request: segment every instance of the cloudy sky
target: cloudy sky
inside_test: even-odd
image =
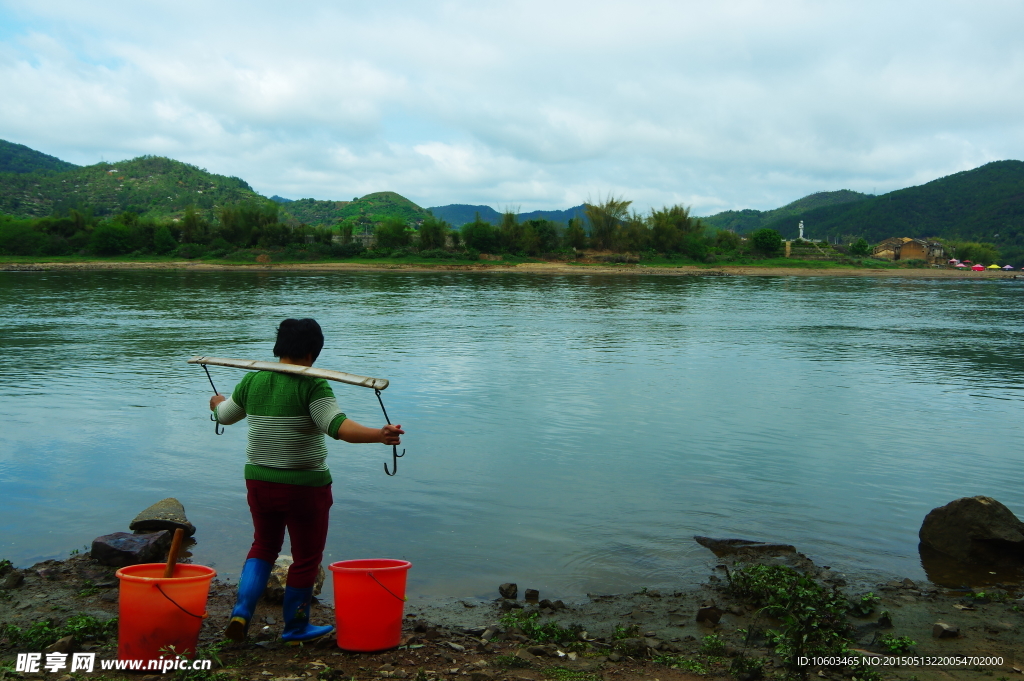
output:
[[[223,174],[241,176],[262,194],[343,200],[381,189],[397,191],[424,206],[465,203],[526,210],[564,208],[611,194],[631,199],[639,209],[681,202],[703,215],[731,208],[773,208],[815,191],[845,188],[882,193],[1004,158],[1024,159],[1024,3],[1014,0],[684,2],[518,1],[488,2],[288,2],[0,0],[0,136],[82,165],[152,154],[169,156]]]

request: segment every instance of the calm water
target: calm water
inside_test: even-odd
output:
[[[318,366],[391,379],[384,405],[408,432],[397,478],[383,475],[390,448],[329,442],[335,499],[326,560],[384,556],[411,560],[410,589],[414,594],[492,595],[498,582],[513,581],[557,597],[674,585],[701,578],[713,558],[691,535],[735,536],[793,543],[817,560],[861,576],[921,576],[916,532],[929,509],[965,495],[992,495],[1024,518],[1021,412],[1024,381],[1024,285],[1018,282],[872,279],[544,276],[471,273],[296,274],[292,273],[78,272],[74,273],[0,273],[0,555],[23,565],[78,549],[100,534],[123,530],[138,511],[164,496],[178,496],[198,529],[195,559],[235,578],[251,538],[242,474],[246,431],[242,423],[215,437],[206,406],[210,391],[203,370],[184,361],[195,354],[270,360],[275,324],[286,316],[315,316],[328,336]],[[383,422],[372,390],[334,385],[343,410],[365,425]],[[228,393],[244,372],[214,367],[217,387]]]

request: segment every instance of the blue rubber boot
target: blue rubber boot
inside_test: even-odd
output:
[[[272,567],[272,563],[256,558],[250,558],[245,563],[239,580],[235,605],[232,611],[230,620],[225,632],[225,637],[234,641],[239,642],[245,639],[257,603],[265,590]]]
[[[287,643],[296,643],[313,640],[328,634],[334,630],[334,626],[315,626],[308,623],[312,597],[313,587],[301,588],[286,586],[284,594],[283,607],[284,630],[282,634],[282,640]]]

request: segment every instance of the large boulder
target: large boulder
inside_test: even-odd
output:
[[[171,535],[167,530],[148,534],[135,534],[120,532],[97,537],[93,542],[90,552],[92,558],[105,565],[120,567],[143,563],[163,562],[171,542]]]
[[[155,503],[138,514],[129,526],[129,530],[141,532],[150,532],[162,530],[167,530],[172,533],[179,528],[184,530],[185,536],[190,537],[195,533],[195,527],[187,520],[183,505],[175,498],[167,498]]]
[[[933,509],[925,518],[918,534],[922,544],[943,554],[964,563],[989,563],[1024,558],[1024,524],[1005,506],[991,497],[976,496],[957,499],[944,506]]]

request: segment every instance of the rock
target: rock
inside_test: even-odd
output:
[[[534,645],[526,648],[527,652],[536,657],[544,657],[548,655],[548,650],[543,646],[538,645]]]
[[[718,539],[701,536],[694,536],[694,540],[701,545],[709,549],[718,557],[742,553],[757,555],[776,555],[790,553],[796,553],[795,547],[791,545],[770,543],[739,539]]]
[[[934,638],[955,638],[959,636],[959,628],[942,622],[938,622],[933,625],[932,634]]]
[[[163,531],[139,535],[122,532],[113,533],[96,538],[93,542],[90,551],[92,558],[105,565],[120,567],[142,563],[162,562],[171,543],[171,533]]]
[[[470,681],[492,681],[495,677],[493,673],[487,671],[481,670],[477,670],[470,673],[469,677]]]
[[[522,604],[512,600],[503,600],[500,606],[501,610],[505,611],[509,611],[513,609],[519,609],[524,608]]]
[[[450,641],[446,643],[451,649],[460,652],[465,652],[465,647],[459,644]]]
[[[548,599],[543,599],[539,601],[538,605],[540,609],[548,609],[553,612],[554,608],[553,603]]]
[[[502,631],[497,626],[490,626],[481,634],[481,638],[486,641],[489,641]]]
[[[535,589],[525,589],[525,600],[530,603],[534,603],[538,602],[539,598],[539,591]]]
[[[552,605],[554,610],[556,611],[568,608],[562,600],[555,600]]]
[[[69,654],[73,652],[77,649],[75,640],[73,635],[69,635],[60,639],[44,649],[44,653],[58,653]]]
[[[1019,559],[1024,557],[1024,524],[1005,506],[993,498],[982,496],[960,498],[942,507],[936,508],[927,514],[918,534],[922,544],[964,563],[989,563],[1012,557]]]
[[[146,532],[150,531],[167,530],[172,533],[179,528],[183,529],[185,536],[191,537],[195,532],[195,527],[187,520],[183,506],[176,498],[166,498],[148,507],[138,514],[129,526],[129,530]]]
[[[15,570],[6,575],[0,587],[3,589],[14,589],[21,585],[24,581],[24,575],[21,571]]]
[[[513,583],[504,583],[499,586],[498,590],[502,598],[512,599],[516,599],[518,591],[517,584]]]
[[[525,649],[520,649],[513,655],[518,659],[522,660],[528,663],[532,664],[537,662],[537,657]]]
[[[615,663],[621,661],[622,655],[617,652],[613,652],[607,656],[607,661]]]
[[[698,611],[696,617],[696,622],[707,622],[711,624],[718,624],[718,623],[725,612],[713,604],[712,604],[701,607]]]
[[[274,565],[262,598],[263,602],[270,604],[279,604],[283,602],[283,596],[287,580],[288,568],[294,561],[290,555],[280,555]],[[314,595],[319,595],[326,576],[323,567],[319,565],[314,586]]]

